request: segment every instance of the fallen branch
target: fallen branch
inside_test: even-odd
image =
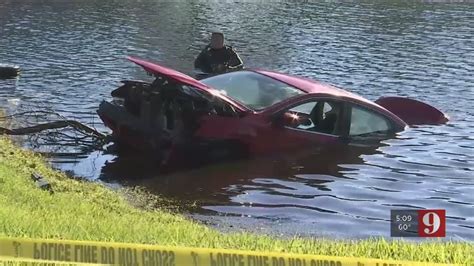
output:
[[[70,152],[72,154],[79,152],[89,152],[102,149],[105,145],[111,141],[108,135],[100,132],[94,128],[80,122],[67,118],[56,112],[46,109],[25,111],[5,115],[0,114],[0,135],[12,135],[12,137],[19,136],[22,142],[24,141],[28,147],[38,152],[49,154]]]
[[[34,110],[36,111],[28,111],[17,113],[12,114],[4,116],[0,116],[0,120],[3,120],[12,118],[20,116],[25,116],[38,117],[41,115],[45,116],[48,115],[52,115],[60,117],[63,117],[56,112],[50,111]]]
[[[84,134],[95,137],[101,139],[105,139],[107,136],[77,121],[71,120],[62,120],[60,121],[56,121],[40,124],[34,126],[12,129],[0,127],[0,134],[13,135],[23,135],[32,134],[47,130],[63,128],[68,127],[72,127]]]

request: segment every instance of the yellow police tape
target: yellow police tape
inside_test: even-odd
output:
[[[7,266],[20,265],[25,266],[30,265],[34,266],[49,265],[62,265],[67,266],[65,265],[74,266],[80,266],[85,265],[89,266],[94,265],[102,266],[105,264],[98,264],[100,263],[94,264],[87,263],[69,262],[57,261],[36,259],[22,258],[16,257],[18,258],[6,257],[0,256],[0,266]]]
[[[67,261],[70,265],[85,264],[102,264],[132,266],[240,266],[370,266],[406,266],[435,265],[435,264],[403,261],[393,261],[363,258],[341,257],[264,252],[242,251],[234,250],[160,246],[137,244],[59,240],[0,238],[0,259],[6,266],[11,261],[18,262],[22,265],[59,265]],[[34,263],[35,260],[38,264],[23,264],[22,262]],[[42,264],[47,261],[51,264]]]

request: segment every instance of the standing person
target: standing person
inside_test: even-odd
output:
[[[243,63],[241,59],[234,49],[230,46],[224,44],[224,34],[220,32],[212,32],[211,37],[210,44],[205,47],[201,52],[196,59],[194,63],[194,67],[206,73],[213,74],[218,74],[233,70],[237,70],[243,68]]]

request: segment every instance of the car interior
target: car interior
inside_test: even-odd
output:
[[[341,118],[342,111],[342,107],[340,103],[328,101],[319,101],[317,102],[311,102],[300,105],[289,110],[286,114],[287,115],[299,118],[290,122],[285,126],[308,131],[335,135],[339,134],[337,126]]]

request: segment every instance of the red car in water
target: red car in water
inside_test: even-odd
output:
[[[98,112],[105,125],[112,129],[115,141],[140,149],[164,151],[173,151],[180,147],[204,147],[201,152],[208,152],[210,147],[223,147],[230,150],[236,149],[249,155],[289,151],[314,145],[362,143],[366,141],[386,139],[414,124],[439,124],[448,121],[447,116],[430,105],[415,100],[398,97],[385,97],[373,102],[355,94],[318,81],[271,71],[251,69],[232,72],[197,80],[187,75],[163,66],[135,58],[127,58],[141,67],[156,78],[153,82],[125,80],[122,86],[112,92],[113,101],[101,103]]]

